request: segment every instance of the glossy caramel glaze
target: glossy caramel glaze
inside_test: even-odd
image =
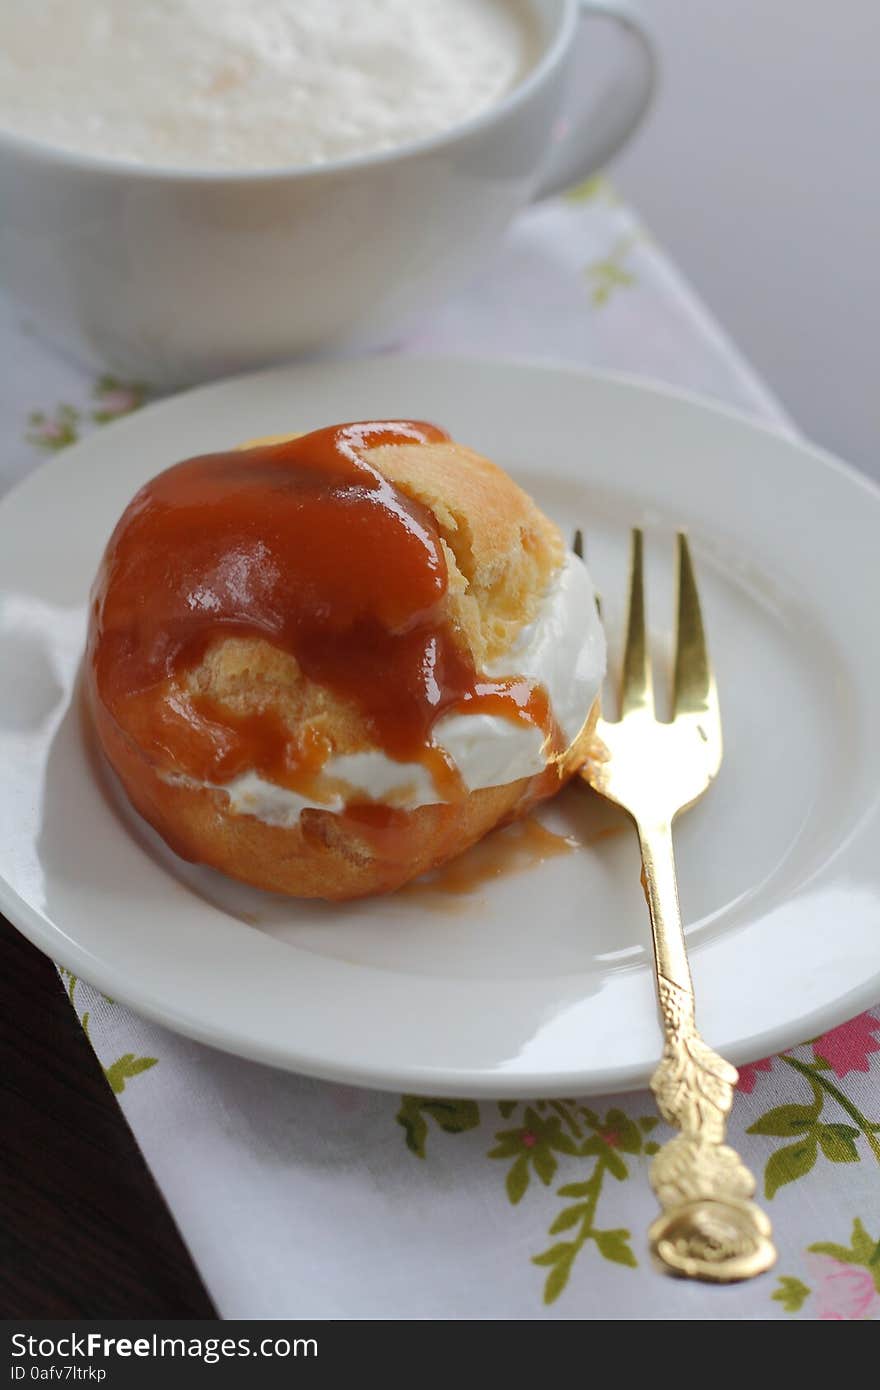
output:
[[[319,740],[308,741],[270,709],[239,714],[186,687],[186,673],[198,665],[213,642],[228,636],[260,637],[293,655],[306,678],[354,704],[364,716],[374,745],[395,759],[425,763],[434,777],[439,800],[453,800],[466,794],[455,769],[433,742],[433,726],[444,713],[469,711],[499,714],[538,726],[551,737],[553,717],[542,687],[519,677],[491,681],[476,671],[469,651],[446,617],[447,567],[432,512],[391,484],[365,457],[374,446],[444,441],[446,433],[424,422],[360,422],[324,429],[282,443],[191,458],[159,474],[136,495],[112,534],[94,590],[89,642],[91,694],[102,715],[135,739],[148,762],[202,782],[223,783],[252,768],[266,779],[308,794],[331,749]],[[170,692],[157,719],[155,693],[159,686]]]
[[[402,893],[430,902],[436,895],[459,897],[473,895],[493,881],[526,872],[553,858],[572,853],[581,846],[576,837],[554,833],[532,816],[527,816],[492,832],[454,859],[402,889]]]

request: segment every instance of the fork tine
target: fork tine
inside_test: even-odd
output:
[[[685,532],[679,532],[677,540],[677,625],[673,688],[673,717],[686,713],[717,712],[717,695],[706,643],[696,582],[687,540]]]
[[[585,562],[585,548],[582,528],[577,528],[574,533],[572,545],[573,553],[583,562]],[[596,591],[594,595],[596,609],[601,620],[602,617],[601,595]]]
[[[643,571],[643,535],[640,528],[632,530],[631,549],[629,607],[623,662],[620,697],[620,719],[637,710],[645,710],[652,715],[654,706],[650,656],[646,635]]]

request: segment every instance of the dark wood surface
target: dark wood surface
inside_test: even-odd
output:
[[[62,988],[54,967],[0,916],[0,960],[2,964],[0,1003],[2,1130],[0,1160],[0,1315],[9,1318],[212,1318],[217,1316]]]

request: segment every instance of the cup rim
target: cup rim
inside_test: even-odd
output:
[[[177,183],[193,182],[202,185],[269,183],[321,179],[421,156],[465,140],[515,111],[526,102],[553,69],[559,65],[569,46],[577,21],[578,0],[562,0],[560,19],[538,61],[501,101],[492,104],[476,115],[432,135],[397,146],[315,165],[298,164],[260,168],[214,168],[129,162],[111,157],[58,146],[38,138],[0,128],[0,154],[4,148],[45,165],[65,166],[81,173]]]

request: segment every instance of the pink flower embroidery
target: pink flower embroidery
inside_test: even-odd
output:
[[[145,395],[145,388],[142,384],[125,382],[108,375],[99,379],[93,390],[93,398],[96,406],[90,414],[95,423],[106,423],[130,412],[142,405]]]
[[[837,1078],[842,1078],[854,1071],[867,1072],[870,1066],[869,1054],[880,1051],[880,1042],[875,1035],[880,1033],[880,1021],[869,1014],[865,1013],[818,1038],[813,1045],[814,1055],[827,1060]]]
[[[138,402],[138,397],[135,391],[130,388],[119,387],[114,389],[109,389],[101,392],[98,398],[101,409],[108,414],[116,415],[126,413],[134,409]]]
[[[524,1130],[521,1135],[521,1141],[524,1146],[529,1149],[533,1148],[537,1142],[537,1137],[531,1130]]]
[[[70,404],[60,404],[51,417],[41,411],[32,411],[29,416],[29,430],[26,436],[27,440],[38,447],[54,452],[76,441],[79,412]]]
[[[738,1068],[739,1074],[737,1087],[741,1092],[749,1094],[753,1091],[757,1081],[759,1071],[770,1072],[772,1067],[772,1059],[763,1059],[751,1064],[746,1064]]]
[[[810,1255],[808,1259],[813,1276],[817,1315],[820,1320],[857,1320],[872,1319],[880,1316],[880,1298],[870,1272],[863,1267],[847,1264],[826,1255]]]

